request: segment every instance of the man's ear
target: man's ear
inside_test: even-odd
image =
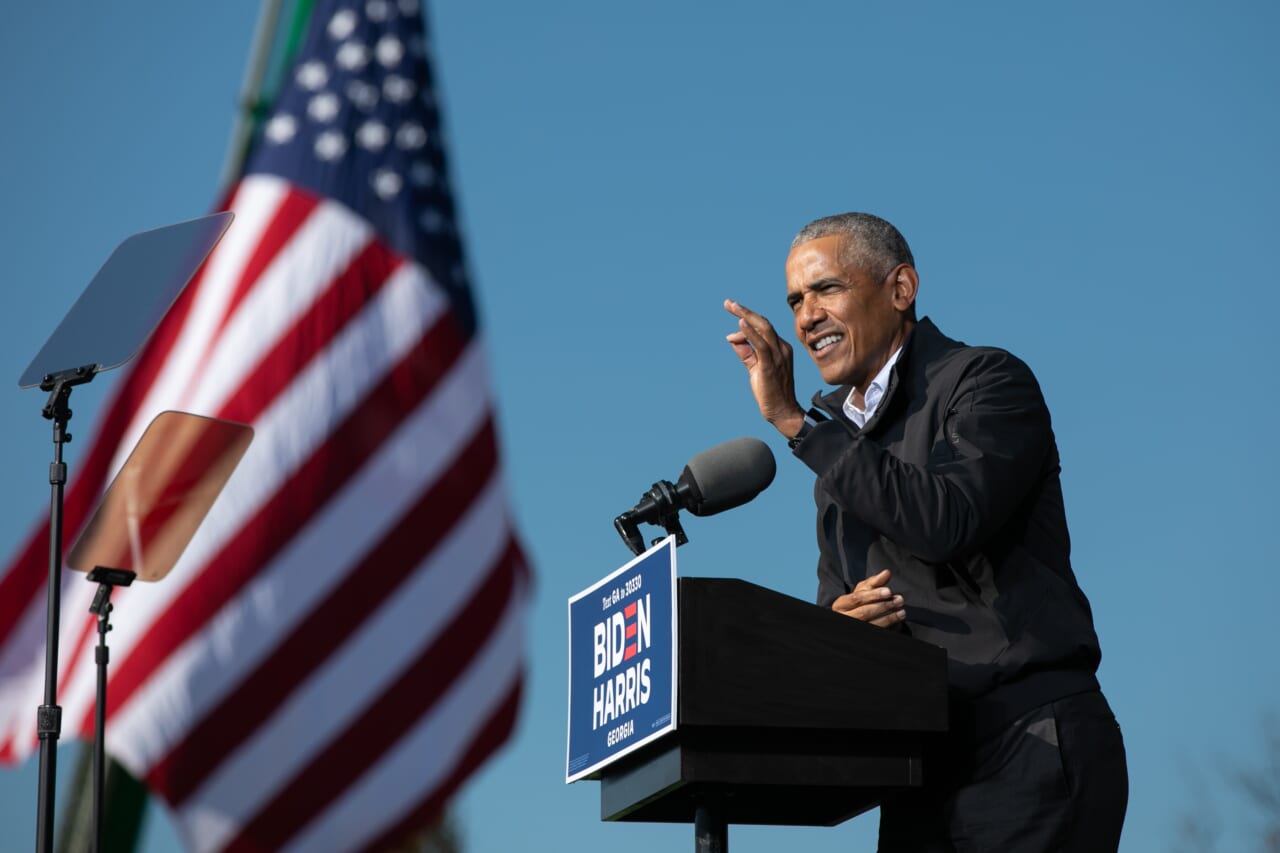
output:
[[[910,312],[915,301],[918,290],[919,280],[917,272],[911,265],[901,264],[893,271],[893,303],[896,310],[906,313]]]

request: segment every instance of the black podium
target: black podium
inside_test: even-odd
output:
[[[737,579],[679,578],[677,599],[678,649],[677,730],[600,770],[602,820],[653,822],[702,822],[709,806],[723,824],[834,825],[875,806],[886,793],[923,782],[922,749],[925,740],[947,729],[946,655],[943,650],[891,630],[876,627]]]

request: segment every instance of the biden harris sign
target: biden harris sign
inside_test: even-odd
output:
[[[577,781],[676,728],[676,569],[674,537],[667,537],[648,551],[568,600],[569,691],[566,783]]]

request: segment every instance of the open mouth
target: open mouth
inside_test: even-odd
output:
[[[832,334],[824,335],[811,345],[811,349],[816,353],[819,353],[843,339],[843,334]]]

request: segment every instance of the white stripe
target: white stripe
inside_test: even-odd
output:
[[[245,179],[238,187],[233,203],[236,218],[208,260],[184,324],[122,436],[107,473],[108,479],[114,476],[153,417],[166,409],[179,408],[177,404],[192,381],[197,367],[213,336],[246,266],[258,247],[265,229],[274,218],[288,191],[288,184],[279,178],[261,176]]]
[[[404,816],[447,779],[488,720],[508,694],[521,672],[526,597],[522,584],[518,584],[497,628],[454,686],[410,732],[385,753],[383,759],[345,789],[342,796],[329,805],[284,847],[283,851],[348,850],[363,846]],[[188,830],[187,838],[197,837]]]
[[[438,288],[426,285],[422,269],[405,265],[368,305],[265,411],[255,425],[255,440],[174,570],[159,584],[129,587],[118,592],[116,631],[112,635],[113,658],[123,661],[151,625],[201,571],[218,571],[218,566],[204,566],[244,526],[279,489],[280,485],[327,439],[332,428],[345,417],[423,335],[446,305]],[[91,707],[96,678],[91,665],[76,670],[66,687],[64,705],[69,719],[77,719]]]
[[[483,580],[502,554],[507,526],[503,492],[493,480],[480,499],[473,504],[465,517],[387,601],[253,733],[190,798],[181,815],[201,849],[219,849],[231,839],[237,828],[251,818],[353,722],[369,711],[369,702],[384,691],[436,639],[459,609],[476,595]]]
[[[41,585],[41,594],[24,615],[22,630],[27,637],[35,636],[35,653],[26,670],[18,673],[12,683],[17,706],[6,724],[5,737],[12,738],[16,757],[23,758],[38,748],[34,712],[35,707],[43,704],[44,682],[46,599]],[[88,608],[97,586],[87,583],[86,574],[64,568],[61,580],[60,622],[58,666],[59,682],[57,688],[58,704],[65,709],[63,684],[80,669],[87,669],[92,677],[96,679],[92,649],[88,644],[83,650],[76,649],[73,640],[94,617],[88,616]],[[63,737],[79,737],[83,733],[74,728],[80,719],[63,713]],[[72,656],[77,656],[73,666],[67,668]]]
[[[473,346],[436,390],[355,476],[286,547],[271,564],[264,567],[218,614],[211,624],[182,644],[123,708],[112,715],[110,729],[114,754],[136,775],[144,776],[210,707],[220,701],[266,658],[337,584],[360,582],[347,574],[433,482],[448,469],[466,442],[481,427],[488,412],[488,400],[474,389],[485,387],[482,353]]]
[[[118,470],[153,416],[168,407],[186,385],[196,359],[203,352],[234,286],[261,236],[262,228],[273,218],[288,186],[279,178],[261,177],[243,180],[234,198],[235,222],[206,261],[205,272],[194,294],[194,301],[181,330],[141,404],[126,428],[107,471],[107,481]],[[7,736],[13,735],[12,723],[23,730],[14,745],[21,757],[33,749],[29,721],[22,721],[21,709],[29,704],[32,708],[43,702],[44,616],[47,602],[43,593],[34,597],[23,614],[21,633],[12,635],[0,658],[0,672],[7,676],[13,669],[26,668],[22,680],[29,683],[31,670],[39,672],[39,685],[11,702],[6,690],[0,690],[0,707],[17,708],[19,719],[0,723]],[[59,653],[65,655],[70,642],[64,617]],[[37,618],[41,629],[33,635],[29,628]]]
[[[0,659],[0,746],[7,746],[12,739],[16,758],[19,762],[32,751],[31,737],[34,733],[35,708],[43,702],[43,665],[45,649],[46,601],[45,593],[46,586],[41,584],[39,593],[27,607],[2,650],[4,654]]]
[[[197,376],[193,376],[179,408],[185,411],[211,414],[219,410],[244,380],[249,372],[293,325],[324,294],[357,254],[369,243],[371,232],[367,224],[341,205],[331,202],[319,204],[292,239],[277,253],[236,309],[222,333],[214,343],[208,361]]]

